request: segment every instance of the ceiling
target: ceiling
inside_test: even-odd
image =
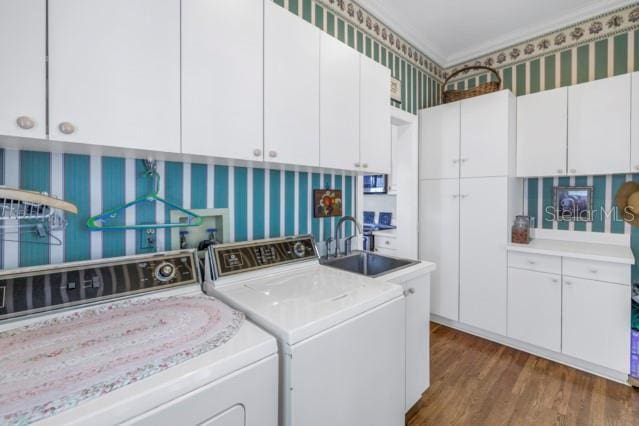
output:
[[[593,16],[635,2],[626,0],[430,0],[359,0],[358,3],[443,67],[449,67],[477,57]]]

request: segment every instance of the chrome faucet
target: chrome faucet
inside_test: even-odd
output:
[[[357,232],[354,236],[349,237],[345,243],[344,254],[347,255],[349,250],[350,242],[351,239],[357,236],[358,232],[361,236],[362,232],[362,229],[360,225],[357,221],[353,216],[344,216],[340,218],[336,225],[334,236],[335,244],[335,257],[339,257],[339,243],[342,231],[342,226],[344,222],[351,221],[355,226]]]

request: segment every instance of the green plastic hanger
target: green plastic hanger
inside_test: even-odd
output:
[[[90,231],[132,230],[178,228],[195,227],[200,226],[203,222],[202,217],[190,211],[159,197],[159,193],[160,177],[156,170],[156,165],[155,161],[149,160],[145,160],[144,164],[146,169],[145,176],[153,179],[153,192],[149,193],[121,206],[109,210],[89,218],[87,221],[87,226]],[[153,224],[125,225],[109,225],[108,222],[120,217],[121,213],[128,208],[146,202],[158,202],[166,205],[171,208],[186,214],[187,222]]]

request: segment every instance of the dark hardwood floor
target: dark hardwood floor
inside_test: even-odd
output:
[[[639,391],[627,386],[607,380],[443,326],[431,324],[431,386],[423,396],[419,409],[414,409],[407,421],[408,426],[435,425],[491,425],[639,425]]]

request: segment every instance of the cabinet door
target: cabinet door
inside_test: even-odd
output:
[[[507,90],[498,92],[461,101],[460,162],[461,177],[473,177],[506,176],[509,172],[510,155],[514,157],[514,150],[511,146],[516,136],[515,129],[516,122],[515,101],[511,92]]]
[[[513,268],[508,268],[508,337],[558,352],[561,350],[561,276],[557,275]]]
[[[599,80],[569,87],[568,92],[568,170],[570,174],[591,174],[624,173],[630,171],[630,114],[631,80],[630,74]]]
[[[568,89],[564,87],[558,89],[541,92],[517,98],[517,177],[563,175],[567,173],[567,146],[568,106]]]
[[[320,161],[321,167],[349,170],[361,170],[359,158],[359,147],[360,143],[359,132],[359,96],[360,62],[359,53],[328,34],[322,32],[320,40]]]
[[[569,277],[564,277],[563,288],[563,352],[568,355],[624,373],[629,372],[630,358],[630,329],[631,291],[629,286]]]
[[[420,400],[422,395],[429,386],[429,307],[430,294],[429,273],[402,283],[406,297],[406,403],[405,407],[407,411]]]
[[[320,148],[319,143],[319,106],[320,30],[273,2],[269,1],[265,3],[265,20],[264,111],[264,148],[266,160],[284,163],[319,167]]]
[[[50,137],[56,140],[120,147],[176,152],[180,150],[180,0],[141,0],[133,2],[126,0],[57,0],[49,3],[49,81]]]
[[[507,256],[506,249],[508,221],[507,214],[508,183],[505,177],[483,178],[461,179],[460,190],[461,195],[460,216],[460,321],[467,324],[498,334],[506,335],[507,313]]]
[[[386,174],[390,173],[391,165],[391,128],[390,105],[390,69],[381,65],[364,55],[360,55],[361,66],[360,75],[360,159],[362,168],[369,172]]]
[[[632,88],[631,99],[631,167],[633,172],[639,172],[639,72],[634,72],[631,77],[631,84]]]
[[[263,2],[259,0],[182,0],[182,149],[184,153],[239,159],[263,160]]]
[[[45,138],[47,133],[46,124],[46,0],[1,0],[0,5],[0,55],[3,59],[0,63],[0,134],[6,135]]]
[[[459,206],[459,179],[444,179],[442,180],[425,180],[420,182],[420,214],[419,253],[420,259],[437,263],[437,269],[431,273],[431,313],[456,321],[459,320]]]
[[[420,112],[420,141],[419,145],[420,167],[420,179],[459,178],[460,142],[460,101],[429,108]]]

